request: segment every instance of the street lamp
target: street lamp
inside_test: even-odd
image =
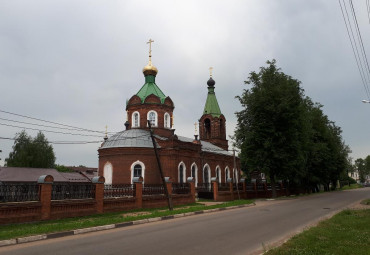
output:
[[[363,103],[370,103],[370,101],[366,100],[362,100]]]

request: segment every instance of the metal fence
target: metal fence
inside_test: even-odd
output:
[[[172,183],[172,194],[190,194],[190,184],[188,183]]]
[[[134,184],[115,184],[113,185],[104,185],[104,198],[110,198],[129,197],[133,197],[135,193],[135,189]]]
[[[219,183],[218,188],[219,191],[230,191],[230,187],[229,183]]]
[[[162,184],[145,184],[144,186],[143,184],[143,189],[142,194],[145,195],[163,195],[165,194],[164,185]]]
[[[212,183],[198,183],[196,190],[199,192],[213,192],[213,187]]]
[[[0,202],[16,202],[35,201],[39,201],[39,185],[36,183],[14,183],[10,184],[0,184]]]
[[[94,198],[95,194],[95,185],[91,183],[65,183],[61,184],[55,183],[52,186],[52,200],[76,199],[87,199]]]

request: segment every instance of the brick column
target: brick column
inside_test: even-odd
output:
[[[229,184],[230,198],[231,201],[234,200],[234,196],[233,185],[233,180],[232,178],[228,178],[227,181]]]
[[[141,177],[135,177],[134,176],[133,181],[135,192],[135,207],[138,208],[142,208],[142,200],[143,186],[142,181],[143,183],[143,178]]]
[[[94,186],[95,184],[95,194],[96,210],[97,213],[103,213],[104,209],[104,188],[105,178],[102,176],[95,176],[97,177],[93,177],[92,182]]]
[[[44,220],[50,219],[51,213],[51,204],[52,186],[54,179],[51,175],[43,175],[39,177],[38,182],[38,183],[40,187],[40,192],[39,196],[41,204],[41,219]]]
[[[242,195],[243,194],[242,198],[246,199],[247,198],[246,189],[246,181],[243,177],[241,180],[240,178],[240,181],[243,185]]]
[[[169,196],[173,195],[172,194],[172,179],[171,181],[170,177],[165,177],[165,180]]]
[[[211,179],[211,183],[213,188],[213,197],[214,201],[218,201],[219,200],[218,191],[218,181],[216,177],[212,177]]]
[[[193,203],[195,203],[196,195],[195,184],[194,177],[188,177],[187,180],[188,184],[189,182],[190,188],[190,192],[192,199]]]

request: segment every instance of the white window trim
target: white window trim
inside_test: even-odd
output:
[[[211,175],[210,166],[206,163],[203,168],[203,173],[202,171],[203,177],[203,183],[206,183],[205,177],[204,175],[206,167],[208,171],[209,183],[211,183]]]
[[[225,172],[225,183],[227,183],[227,179],[230,178],[230,168],[227,166],[226,165]]]
[[[180,183],[180,167],[182,164],[183,168],[183,178],[184,182],[182,183],[186,183],[186,166],[182,160],[178,165],[178,183]]]
[[[154,127],[158,127],[158,115],[156,111],[152,110],[148,112],[147,115],[147,120],[149,120],[149,114],[153,112],[154,114],[155,112],[155,122]]]
[[[194,179],[195,185],[195,187],[197,187],[198,179],[198,168],[195,162],[191,165],[190,170],[191,177],[195,178]],[[192,171],[194,165],[195,167],[195,176],[192,176]]]
[[[133,163],[132,164],[130,168],[131,174],[130,173],[131,177],[131,184],[133,184],[134,166],[138,164],[141,165],[142,169],[143,184],[144,184],[145,176],[145,164],[142,162],[138,160]]]
[[[233,169],[233,175],[234,183],[238,183],[239,182],[238,177],[237,171],[239,171],[237,169]]]
[[[103,171],[103,175],[105,179],[105,184],[111,185],[113,180],[113,166],[108,160],[104,165]],[[108,168],[110,171],[110,173],[108,174]],[[110,176],[110,178],[108,178],[109,176],[107,175],[111,175]]]
[[[134,111],[136,112],[132,113],[132,121],[131,119],[132,123],[131,127],[136,128],[140,127],[140,113],[138,111]],[[135,126],[135,118],[134,117],[137,112],[138,116],[138,126]]]
[[[171,123],[170,114],[166,112],[164,115],[164,128],[170,129],[171,124],[170,121]],[[166,123],[166,119],[168,120],[167,122],[167,126]]]
[[[214,175],[220,177],[218,178],[218,182],[221,183],[221,167],[220,169],[219,165],[217,165],[215,171],[216,175]]]

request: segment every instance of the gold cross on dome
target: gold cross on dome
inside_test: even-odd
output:
[[[194,123],[195,130],[195,134],[197,134],[197,123]]]
[[[106,124],[105,129],[105,135],[107,138],[107,130],[108,126]]]
[[[213,67],[210,67],[209,69],[210,73],[210,77],[212,77],[212,73]]]
[[[150,40],[146,43],[149,44],[149,54],[151,57],[151,44],[155,41],[151,39],[148,39]]]

